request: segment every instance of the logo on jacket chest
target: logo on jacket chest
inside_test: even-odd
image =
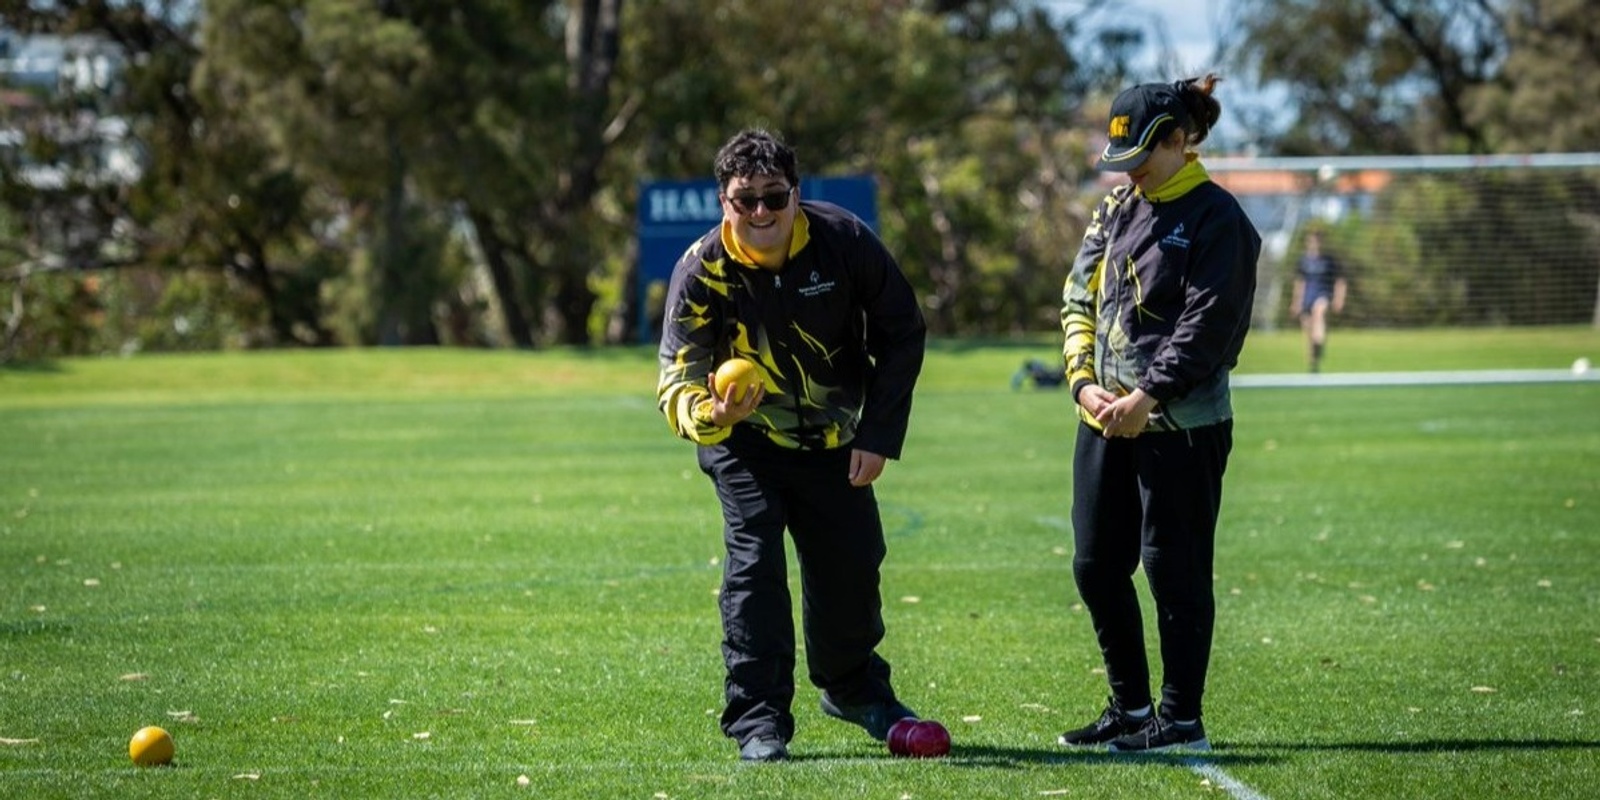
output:
[[[1179,223],[1174,229],[1161,240],[1161,245],[1165,247],[1169,247],[1181,249],[1187,249],[1191,246],[1191,241],[1186,234],[1184,223]]]
[[[836,287],[836,282],[831,280],[824,281],[816,270],[812,270],[806,280],[797,290],[800,295],[807,298],[812,298],[832,292]]]

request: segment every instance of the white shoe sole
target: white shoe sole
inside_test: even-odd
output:
[[[1133,755],[1148,753],[1159,753],[1189,751],[1210,751],[1211,748],[1207,739],[1202,738],[1196,741],[1142,749],[1119,749],[1113,744],[1108,745],[1108,750],[1113,753]]]

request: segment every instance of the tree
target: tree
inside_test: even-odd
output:
[[[1474,117],[1489,130],[1499,150],[1517,152],[1591,152],[1600,149],[1600,106],[1593,99],[1600,96],[1600,17],[1588,0],[1522,0],[1510,4],[1503,17],[1510,46],[1498,80],[1476,88],[1467,99]]]
[[[624,54],[622,82],[641,98],[640,113],[619,144],[636,157],[625,165],[632,174],[674,178],[706,176],[716,147],[739,127],[762,126],[776,130],[799,149],[806,174],[871,173],[879,179],[882,235],[922,295],[933,329],[940,333],[1035,329],[1056,310],[1067,253],[1081,234],[1082,201],[1075,189],[1088,164],[1080,123],[1081,105],[1094,87],[1104,87],[1067,49],[1071,21],[1054,19],[1034,3],[1005,0],[941,4],[929,10],[916,3],[820,0],[807,6],[804,26],[763,6],[711,0],[642,4],[630,16],[630,47]],[[758,57],[713,40],[706,19],[763,44]]]
[[[576,11],[567,19],[566,38],[568,96],[566,100],[567,150],[551,201],[543,205],[538,229],[546,241],[545,257],[556,279],[555,310],[561,321],[561,341],[570,344],[588,344],[592,340],[588,322],[597,296],[588,282],[599,273],[602,249],[595,244],[601,225],[593,205],[601,190],[600,173],[611,142],[615,137],[611,116],[611,87],[621,47],[622,0],[578,0]]]
[[[880,180],[883,236],[901,257],[941,333],[1017,330],[1051,324],[1062,272],[1090,202],[1075,195],[1089,162],[1082,113],[1101,114],[1108,75],[1126,68],[1125,50],[1086,64],[1066,44],[1074,24],[1027,0],[913,3],[902,0],[819,0],[804,7],[805,25],[768,7],[725,0],[562,0],[370,0],[208,0],[203,5],[65,0],[35,14],[60,28],[76,13],[110,32],[113,19],[160,19],[169,31],[128,37],[162,48],[130,48],[129,87],[116,100],[144,154],[142,179],[106,200],[81,186],[67,187],[54,207],[88,215],[97,259],[112,254],[159,278],[143,309],[203,303],[238,329],[206,341],[234,344],[484,341],[588,343],[609,311],[601,302],[631,262],[633,190],[641,177],[704,176],[716,147],[738,127],[774,127],[800,148],[807,174],[871,172]],[[464,238],[485,269],[494,303],[482,302],[458,266]],[[758,53],[728,44],[729,30],[762,45]],[[493,319],[504,334],[480,337]],[[37,195],[13,206],[25,213]]]
[[[1392,154],[1426,152],[1488,153],[1491,142],[1481,122],[1470,114],[1464,100],[1474,89],[1491,83],[1510,46],[1494,0],[1240,0],[1237,17],[1243,29],[1236,56],[1265,86],[1285,86],[1296,108],[1297,117],[1277,145],[1282,155],[1345,154]]]
[[[594,293],[589,285],[602,258],[592,220],[611,123],[610,84],[620,40],[620,0],[587,0],[568,5],[494,0],[441,4],[385,0],[370,6],[332,0],[283,0],[267,3],[215,0],[208,5],[206,53],[210,67],[239,86],[273,132],[275,145],[301,176],[346,199],[376,263],[379,342],[436,342],[430,311],[449,289],[435,265],[420,256],[436,252],[451,222],[465,218],[487,265],[509,337],[520,346],[534,345],[547,307],[554,312],[556,339],[569,343],[587,343]]]
[[[270,2],[215,0],[207,5],[202,32],[207,76],[240,90],[246,110],[266,128],[274,149],[292,163],[297,179],[325,186],[349,204],[347,218],[356,227],[358,244],[372,255],[374,327],[371,340],[386,344],[421,344],[439,341],[432,317],[433,302],[442,291],[435,266],[419,256],[438,251],[445,225],[422,204],[411,175],[432,131],[428,124],[428,83],[445,79],[415,28],[400,16],[399,3],[354,4],[335,0],[281,0]]]
[[[41,270],[59,270],[82,284],[93,312],[73,311],[98,328],[77,339],[91,349],[165,334],[173,345],[219,346],[225,339],[321,344],[330,341],[316,305],[316,283],[296,280],[297,250],[309,231],[303,189],[276,167],[251,122],[239,118],[225,95],[203,91],[191,79],[199,57],[193,17],[182,8],[160,3],[63,2],[5,9],[3,23],[25,32],[58,34],[117,66],[116,70],[95,70],[95,81],[76,80],[44,93],[26,118],[10,120],[27,132],[25,147],[35,155],[6,173],[4,203],[32,222],[16,239],[33,256],[14,266],[16,302],[25,295],[24,278]],[[40,180],[42,175],[62,175],[59,186]],[[11,317],[14,333],[22,328],[20,310]],[[122,164],[113,172],[96,165]],[[34,328],[51,326],[40,318]]]

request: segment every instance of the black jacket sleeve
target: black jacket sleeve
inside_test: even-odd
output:
[[[900,457],[908,428],[913,392],[925,355],[926,327],[914,291],[895,260],[871,231],[862,226],[859,243],[863,253],[855,280],[865,328],[865,344],[871,361],[861,419],[852,447],[896,459]]]

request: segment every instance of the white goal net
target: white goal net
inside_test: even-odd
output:
[[[1378,327],[1600,324],[1600,153],[1530,155],[1294,158],[1209,158],[1204,161],[1214,180],[1237,196],[1264,237],[1256,321],[1267,328],[1292,322],[1291,289],[1308,233],[1320,232],[1324,251],[1339,262],[1349,289],[1342,324]]]

